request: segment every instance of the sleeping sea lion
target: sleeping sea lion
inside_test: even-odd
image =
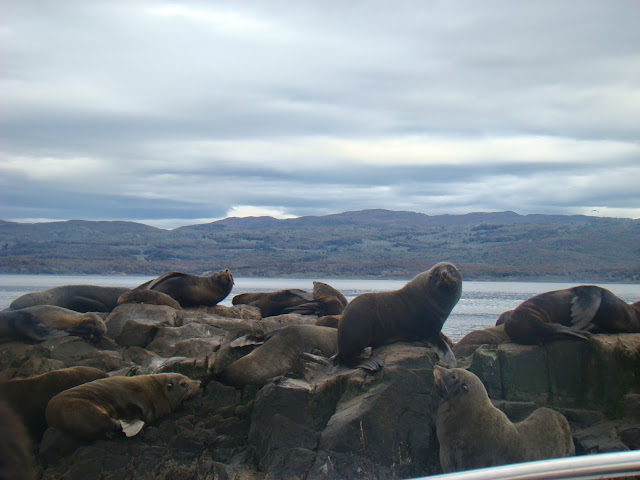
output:
[[[492,404],[484,386],[478,377],[469,371],[457,368],[447,369],[437,365],[433,372],[436,389],[441,397],[441,403],[435,416],[437,437],[440,445],[440,462],[444,473],[551,458],[573,456],[575,449],[569,424],[563,415],[551,409],[543,407],[536,410],[526,419],[518,423],[512,423],[505,414]]]
[[[233,276],[227,268],[207,277],[203,277],[179,272],[170,272],[139,286],[134,290],[142,290],[146,289],[161,292],[175,299],[183,308],[203,306],[214,306],[228,296],[232,289],[234,284]]]
[[[107,373],[92,367],[80,366],[56,370],[32,377],[21,379],[13,379],[0,384],[0,399],[6,400],[17,414],[21,417],[34,442],[39,442],[42,435],[46,429],[45,409],[48,403],[54,396],[63,391],[76,386],[95,380],[108,377]]]
[[[128,377],[116,376],[93,381],[62,392],[51,399],[46,409],[46,417],[49,427],[59,428],[79,438],[89,440],[126,435],[128,437],[136,435],[146,423],[152,422],[176,409],[183,401],[192,397],[199,391],[200,383],[180,374],[174,373],[161,373]]]
[[[44,291],[28,293],[17,298],[11,302],[9,308],[15,310],[38,305],[52,305],[80,312],[111,312],[117,305],[117,301],[118,297],[130,289],[126,287],[108,287],[88,285],[67,285],[52,288]]]
[[[97,314],[90,312],[83,313],[52,305],[37,305],[16,310],[8,310],[0,311],[0,341],[23,340],[25,339],[39,341],[66,334],[80,336],[89,341],[97,341],[106,331],[106,326],[103,320]]]
[[[234,296],[232,300],[233,305],[245,304],[257,307],[260,309],[262,317],[267,317],[279,315],[286,313],[286,308],[294,307],[309,302],[313,301],[313,295],[305,290],[297,289],[286,289],[273,292],[265,292],[245,293]]]
[[[125,303],[139,303],[169,306],[177,310],[181,310],[182,309],[179,303],[174,299],[168,295],[156,290],[142,289],[141,290],[133,289],[121,295],[117,301],[118,305]]]
[[[534,345],[549,339],[573,337],[583,339],[589,338],[591,333],[640,333],[640,302],[628,304],[606,289],[593,285],[582,285],[570,288],[542,293],[525,301],[513,310],[503,313],[497,322],[504,321],[504,328],[509,337],[517,343]]]
[[[462,278],[457,268],[452,263],[442,262],[435,265],[429,270],[418,275],[399,290],[362,294],[353,299],[344,310],[338,326],[338,351],[335,361],[352,367],[359,362],[358,356],[366,346],[374,347],[400,340],[412,341],[425,340],[433,346],[442,360],[448,365],[455,365],[455,357],[441,332],[442,327],[461,295]]]

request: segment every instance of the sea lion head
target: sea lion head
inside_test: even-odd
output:
[[[224,269],[212,275],[210,278],[213,284],[217,285],[221,291],[225,293],[225,297],[230,293],[233,287],[234,283],[234,279],[229,269]]]
[[[497,320],[495,326],[499,326],[504,324],[508,318],[510,318],[513,312],[513,310],[509,310],[502,313]]]
[[[480,390],[486,391],[484,386],[477,376],[467,370],[456,368],[445,368],[439,365],[435,365],[433,372],[436,389],[443,400],[450,401],[463,401],[472,394],[470,393]]]
[[[198,393],[201,382],[196,380],[192,380],[184,375],[175,373],[167,373],[158,378],[162,384],[163,389],[172,409],[174,409],[184,401],[193,397]]]
[[[458,269],[453,264],[446,262],[440,262],[432,267],[430,271],[429,280],[432,287],[441,291],[447,291],[452,294],[460,296],[462,283],[462,277]]]

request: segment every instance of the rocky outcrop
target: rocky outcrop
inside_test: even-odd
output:
[[[116,375],[130,375],[173,371],[204,381],[201,394],[185,402],[180,409],[149,425],[134,437],[104,441],[82,442],[54,429],[48,429],[37,450],[41,479],[103,478],[108,479],[201,479],[212,478],[269,479],[406,478],[441,473],[433,417],[439,401],[433,385],[433,364],[438,361],[437,354],[423,343],[395,343],[375,349],[375,355],[383,360],[384,368],[375,374],[336,366],[317,352],[303,353],[294,371],[282,371],[262,387],[249,385],[242,388],[224,384],[222,373],[233,361],[259,347],[249,342],[232,343],[241,336],[258,337],[288,325],[314,324],[316,317],[291,314],[262,319],[256,307],[243,306],[174,310],[167,306],[127,304],[119,305],[107,320],[108,335],[95,345],[72,335],[29,345],[17,342],[0,344],[0,381],[77,365],[88,365]],[[474,345],[460,361],[481,378],[495,404],[516,422],[544,404],[562,412],[571,423],[578,454],[640,448],[640,334],[617,335],[594,335],[590,341],[559,341],[540,346],[524,346],[498,340],[491,345]]]

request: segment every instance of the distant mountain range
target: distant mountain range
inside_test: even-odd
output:
[[[99,274],[131,274],[154,275],[173,270],[203,275],[227,267],[237,276],[261,276],[371,278],[409,278],[439,261],[451,261],[459,267],[465,279],[484,280],[529,280],[585,282],[640,282],[640,220],[583,216],[543,215],[522,215],[512,212],[482,213],[431,216],[413,212],[376,209],[280,220],[270,217],[229,218],[211,223],[165,230],[133,222],[115,221],[71,221],[29,224],[0,221],[0,273]]]

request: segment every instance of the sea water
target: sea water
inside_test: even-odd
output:
[[[461,298],[444,325],[443,332],[456,342],[470,331],[494,326],[497,319],[501,313],[514,308],[523,301],[539,293],[571,287],[576,283],[464,281]],[[268,292],[291,288],[296,288],[312,291],[313,281],[318,280],[329,284],[340,291],[350,300],[362,293],[394,290],[400,288],[409,280],[361,279],[320,279],[272,278],[234,278],[235,284],[231,293],[221,304],[229,306],[234,295],[247,292]],[[5,275],[0,275],[0,310],[8,307],[12,300],[26,293],[48,289],[56,286],[86,284],[93,285],[135,287],[155,277],[151,276],[59,275]],[[632,302],[640,300],[640,284],[597,284],[608,289],[625,301]]]

